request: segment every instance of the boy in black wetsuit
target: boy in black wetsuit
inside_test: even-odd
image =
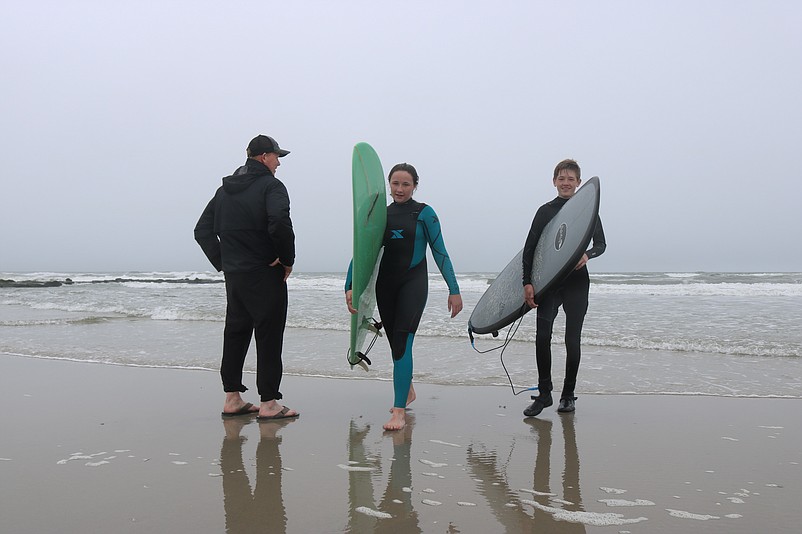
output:
[[[570,275],[543,296],[540,302],[534,302],[535,289],[532,284],[531,275],[534,252],[545,226],[575,193],[581,182],[581,170],[576,161],[567,158],[554,168],[553,182],[558,194],[557,198],[541,206],[534,217],[523,251],[523,281],[526,304],[537,309],[536,354],[539,394],[531,405],[524,410],[524,416],[538,416],[543,409],[553,404],[551,392],[553,388],[551,373],[551,343],[554,320],[561,304],[566,316],[565,339],[567,357],[564,383],[557,412],[566,413],[575,411],[575,398],[574,393],[581,352],[580,347],[582,326],[588,306],[589,276],[586,264],[589,259],[601,255],[607,247],[601,221],[598,219],[592,241],[592,246],[582,257]]]

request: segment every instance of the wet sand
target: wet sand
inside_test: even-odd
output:
[[[665,533],[688,532],[795,532],[802,519],[802,426],[798,425],[802,400],[687,396],[580,395],[575,415],[559,415],[552,406],[538,418],[525,419],[520,412],[530,401],[525,394],[515,397],[504,387],[417,385],[418,398],[410,409],[408,429],[395,433],[382,432],[393,394],[390,382],[286,376],[283,383],[284,403],[302,412],[299,420],[261,423],[250,417],[223,419],[220,415],[223,398],[216,372],[142,368],[0,356],[0,364],[0,533],[74,532],[288,532],[501,533],[534,532]],[[258,400],[253,389],[245,394],[246,400]]]

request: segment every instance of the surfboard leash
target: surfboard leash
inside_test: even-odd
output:
[[[500,356],[500,362],[504,370],[510,384],[511,389],[514,396],[527,391],[534,391],[539,390],[537,386],[522,389],[516,392],[515,387],[512,381],[503,359],[503,355],[506,348],[512,340],[522,322],[524,316],[522,314],[513,324],[513,326],[508,330],[504,341],[501,345],[482,351],[476,348],[472,330],[469,326],[468,332],[472,348],[478,353],[482,354],[496,350],[501,349]],[[494,338],[499,334],[494,331]]]
[[[365,321],[369,321],[369,329],[374,332],[374,336],[363,353],[358,351],[357,350],[356,355],[360,360],[360,365],[363,361],[368,365],[372,365],[371,361],[367,356],[367,355],[373,347],[378,337],[382,336],[381,331],[383,324],[372,317],[369,320],[365,318]],[[350,361],[348,358],[350,355],[350,348],[347,354],[347,360],[350,365]],[[367,368],[365,368],[366,372]]]
[[[374,332],[374,336],[362,356],[370,365],[371,363],[366,357],[374,345],[379,336],[381,336],[382,323],[371,317],[370,321],[372,326],[371,330]]]

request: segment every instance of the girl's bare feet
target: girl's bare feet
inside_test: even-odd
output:
[[[416,398],[416,394],[414,388],[414,387],[411,383],[406,404],[407,408]],[[392,414],[392,407],[390,411]]]
[[[394,431],[403,429],[406,425],[405,414],[405,408],[395,408],[395,407],[391,409],[392,415],[389,421],[383,425],[384,430],[390,431]]]
[[[413,384],[411,382],[406,404],[407,408],[416,398],[416,395]]]

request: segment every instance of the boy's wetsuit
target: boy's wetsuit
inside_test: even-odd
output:
[[[438,267],[448,286],[450,295],[460,294],[454,270],[443,240],[438,216],[430,206],[411,199],[402,204],[392,203],[387,208],[387,222],[383,244],[384,248],[376,284],[377,307],[391,348],[394,364],[394,407],[401,408],[405,407],[412,379],[412,348],[414,336],[420,321],[428,297],[428,278],[426,256],[426,246],[428,242]],[[351,268],[349,267],[345,288],[351,289]]]
[[[554,322],[561,304],[566,316],[565,336],[566,352],[566,370],[561,398],[573,398],[581,355],[581,333],[588,306],[589,278],[588,268],[584,265],[581,269],[572,271],[565,279],[547,292],[537,304],[536,359],[538,374],[538,390],[540,395],[548,395],[553,388],[551,376],[551,343]],[[523,285],[531,284],[532,263],[536,246],[545,227],[566,203],[568,199],[558,197],[539,208],[533,220],[523,251]],[[589,259],[599,256],[606,250],[606,244],[602,223],[598,218],[592,240],[593,245],[586,253]]]

